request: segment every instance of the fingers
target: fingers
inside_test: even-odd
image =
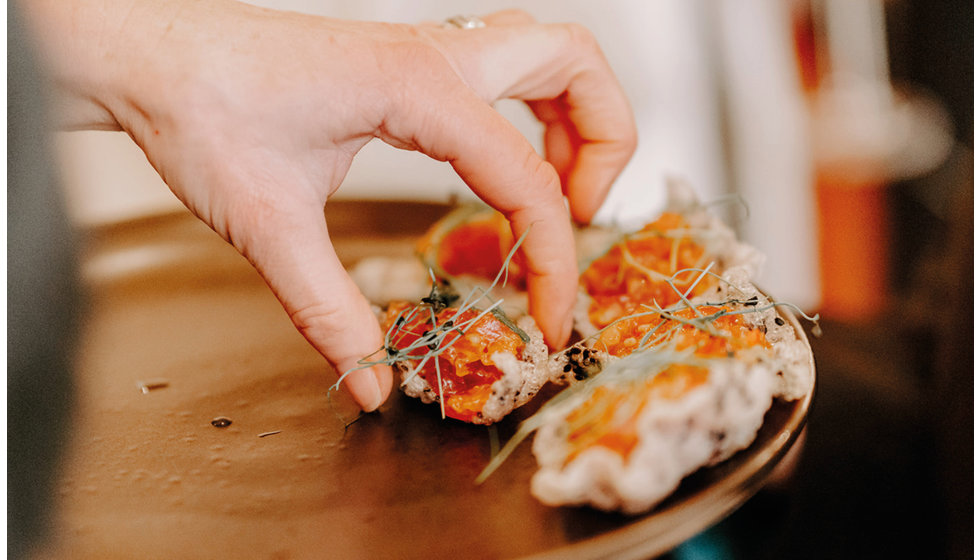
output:
[[[547,159],[553,163],[560,174],[573,219],[580,223],[589,223],[601,205],[616,178],[628,162],[636,147],[636,135],[632,120],[588,136],[590,124],[597,115],[591,110],[573,106],[570,96],[563,96],[558,99],[528,102],[528,106],[545,126],[544,145]],[[598,118],[604,124],[614,123],[611,119]]]
[[[382,333],[370,306],[349,277],[337,257],[330,242],[322,211],[322,204],[311,201],[294,207],[282,204],[273,212],[261,212],[261,207],[255,209],[260,219],[237,220],[252,226],[234,241],[263,276],[287,311],[295,326],[343,377],[343,384],[360,407],[367,412],[378,408],[391,392],[393,371],[387,366],[362,367],[359,360],[374,355],[382,346]]]
[[[566,43],[555,52],[557,59],[542,63],[547,67],[553,65],[555,69],[542,84],[516,83],[509,89],[508,96],[528,100],[532,111],[546,125],[545,148],[547,156],[560,171],[573,219],[581,223],[589,223],[605,198],[615,179],[628,162],[636,147],[636,128],[629,102],[594,39],[583,27],[570,26],[548,26],[552,31],[551,40]]]
[[[510,222],[515,239],[525,234],[522,248],[528,267],[527,277],[530,312],[538,323],[549,346],[555,348],[563,346],[571,332],[571,312],[575,299],[578,273],[569,216],[562,197],[559,179],[553,167],[541,159],[522,135],[494,111],[480,104],[472,109],[485,124],[480,135],[460,131],[454,143],[454,151],[450,160],[455,170],[480,197],[503,213]],[[486,149],[487,143],[495,143],[497,147],[490,155]]]
[[[425,106],[415,106],[413,111],[401,111],[386,123],[386,129],[398,139],[412,138],[415,148],[434,158],[450,162],[458,174],[483,200],[503,213],[509,219],[515,238],[526,234],[522,247],[528,266],[528,284],[530,311],[544,333],[546,342],[553,348],[563,346],[571,331],[571,311],[576,295],[577,271],[571,227],[556,171],[536,153],[530,143],[505,119],[463,85],[447,82],[422,96],[430,101]]]
[[[631,157],[636,147],[636,129],[629,102],[592,35],[579,25],[533,24],[533,18],[523,12],[513,10],[485,16],[488,28],[476,30],[447,30],[430,31],[446,48],[463,80],[487,101],[508,97],[526,100],[536,115],[546,126],[545,142],[546,156],[560,174],[573,219],[585,223],[591,220],[617,177]]]

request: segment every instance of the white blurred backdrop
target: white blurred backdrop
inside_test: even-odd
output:
[[[812,309],[819,301],[813,177],[806,106],[793,45],[791,3],[783,0],[742,0],[736,3],[711,0],[623,0],[604,2],[581,0],[526,0],[519,5],[541,21],[582,23],[594,33],[631,100],[640,133],[638,150],[599,213],[599,221],[633,224],[652,216],[663,203],[665,178],[676,177],[688,181],[707,202],[737,192],[751,210],[748,216],[736,206],[728,214],[742,237],[769,255],[760,284],[781,299]],[[181,207],[127,135],[121,133],[73,132],[58,135],[72,215],[83,226],[171,211]],[[337,197],[436,200],[472,196],[448,165],[374,141],[359,153]],[[260,0],[255,4],[341,18],[397,22],[440,21],[453,14],[482,14],[515,6],[513,2],[465,0],[424,0],[404,3],[393,0]],[[504,101],[497,106],[540,149],[540,126],[521,103]]]

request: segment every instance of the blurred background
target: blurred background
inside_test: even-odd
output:
[[[672,558],[973,557],[973,4],[965,0],[673,0],[605,2],[530,0],[519,5],[542,21],[578,21],[593,31],[621,80],[634,107],[640,132],[640,147],[599,214],[600,221],[631,224],[650,216],[663,202],[665,180],[686,179],[707,202],[736,192],[746,205],[720,207],[740,235],[769,255],[761,286],[784,300],[821,315],[823,336],[812,341],[817,361],[818,387],[804,447],[790,476],[764,491],[721,524],[672,552]],[[56,141],[72,220],[80,229],[181,208],[129,137],[121,133],[77,132],[60,134]],[[470,195],[448,166],[374,142],[360,153],[338,197],[445,200]],[[263,0],[262,5],[346,18],[403,22],[438,21],[454,13],[484,13],[513,6],[504,1],[396,1]],[[498,108],[540,146],[540,128],[521,104],[501,102]]]

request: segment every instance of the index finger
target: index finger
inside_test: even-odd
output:
[[[460,176],[479,197],[507,217],[516,238],[526,234],[522,247],[527,263],[530,313],[538,323],[550,347],[557,348],[564,344],[571,332],[571,312],[576,295],[577,275],[573,235],[558,176],[554,168],[540,157],[520,132],[457,79],[455,87],[445,83],[421,96],[431,102],[412,111],[403,111],[386,122],[385,129],[398,144],[410,137],[412,146],[433,158],[449,162]]]
[[[546,127],[545,140],[546,158],[557,168],[574,218],[580,222],[588,222],[600,206],[612,184],[632,156],[637,142],[636,126],[628,99],[592,34],[582,26],[574,24],[535,24],[533,18],[524,12],[510,10],[485,17],[488,27],[464,32],[449,30],[430,31],[442,43],[447,45],[458,73],[486,101],[508,98],[525,100]]]

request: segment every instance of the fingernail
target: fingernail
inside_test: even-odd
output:
[[[349,380],[348,385],[350,392],[354,399],[364,412],[369,412],[376,410],[384,401],[377,376],[373,370],[369,369],[358,371],[356,377]]]
[[[381,391],[380,386],[376,377],[372,371],[371,380],[372,380],[370,398],[363,403],[362,404],[362,409],[366,412],[370,412],[374,411],[380,407],[384,400]]]
[[[546,335],[546,342],[551,350],[556,350],[562,348],[569,339],[572,330],[573,318],[569,315],[563,322],[559,331],[552,331],[553,337]]]
[[[563,324],[562,329],[560,333],[560,338],[558,342],[558,347],[564,346],[569,339],[573,328],[574,318],[570,311]]]

